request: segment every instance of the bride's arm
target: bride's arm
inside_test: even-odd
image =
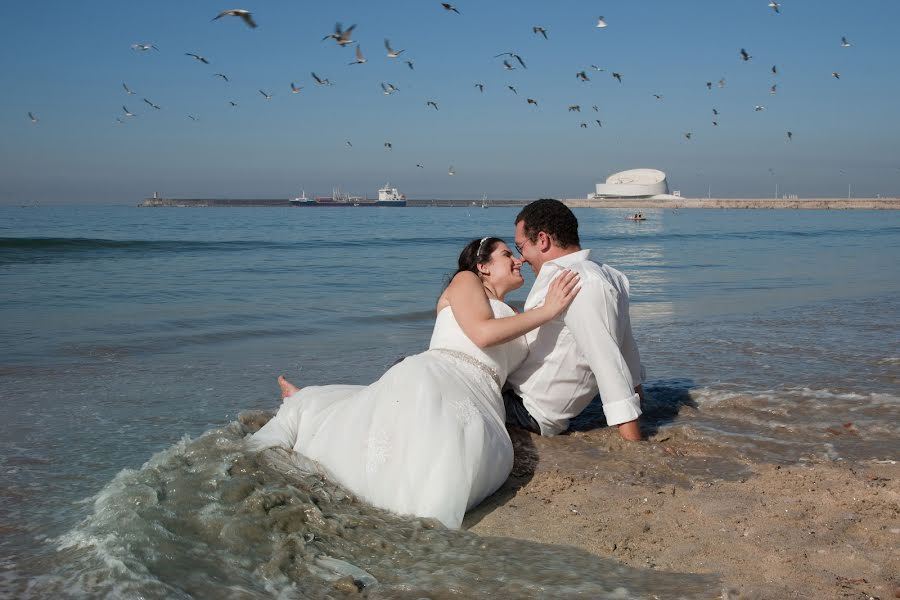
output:
[[[467,337],[481,349],[509,341],[553,319],[566,309],[578,293],[578,274],[567,270],[560,275],[550,284],[544,304],[538,307],[510,317],[495,318],[483,286],[478,276],[471,272],[465,271],[456,275],[445,292],[445,296],[452,308],[454,316]]]

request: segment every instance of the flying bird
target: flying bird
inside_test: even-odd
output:
[[[580,128],[584,128],[586,129],[588,127],[587,124],[588,123],[582,122],[580,124]]]
[[[476,83],[475,82],[474,87],[478,88],[481,93],[483,93],[484,87],[485,86],[481,83]]]
[[[315,81],[317,85],[322,85],[329,86],[333,85],[331,81],[329,79],[325,78],[321,78],[317,76],[314,72],[311,72],[311,75]]]
[[[592,109],[596,112],[599,112],[599,107],[596,105],[592,105]]]
[[[683,134],[686,139],[690,140],[692,137],[692,132],[686,132]]]
[[[770,94],[774,94],[773,95],[777,93],[777,84],[773,84],[770,88]]]
[[[710,90],[712,89],[712,83],[711,81],[707,81],[706,84],[707,89]]]
[[[527,98],[527,104],[531,104],[537,107],[538,106],[538,102],[535,100],[531,98]]]
[[[386,141],[383,145],[388,150],[392,150],[392,143]]]
[[[126,83],[124,83],[123,81],[122,86],[125,91],[127,95],[134,95],[134,92],[128,87]]]
[[[125,123],[121,119],[117,117],[115,119],[117,123],[117,124],[121,125]]]
[[[725,78],[723,78],[719,80],[717,85],[720,89],[725,87],[726,83],[726,82]]]
[[[157,105],[145,98],[142,100],[153,108],[159,110],[161,110],[161,107]]]
[[[456,173],[455,168],[451,165],[448,170],[448,175],[451,176],[455,175]]]
[[[237,103],[233,101],[229,101],[230,106],[235,107],[239,106],[238,105]]]
[[[416,165],[417,168],[421,168],[424,169],[424,166],[422,164],[418,163]]]
[[[257,25],[253,19],[251,14],[248,10],[242,9],[229,9],[221,12],[211,20],[214,21],[226,16],[240,17],[248,27],[256,29]]]
[[[396,58],[406,50],[401,50],[397,51],[392,48],[388,39],[384,39],[384,44],[387,51],[387,58]]]
[[[507,88],[515,94],[517,95],[518,94],[517,90],[514,86],[510,85],[508,85]]]
[[[583,70],[577,73],[576,74],[576,78],[583,82],[586,82],[590,80],[585,71]]]
[[[407,59],[403,61],[408,67],[410,70],[414,70],[414,63],[412,60],[408,59]]]
[[[541,26],[535,26],[533,28],[532,27],[533,33],[542,35],[545,39],[548,39],[547,32],[545,28]]]
[[[845,36],[841,36],[841,47],[846,48],[850,47],[851,45]]]
[[[430,106],[434,108],[435,110],[439,110],[438,104],[434,101],[432,100],[430,100],[426,102],[426,106]]]
[[[755,112],[761,112],[765,110],[765,106],[761,105],[756,105],[754,109]]]
[[[30,118],[31,122],[35,124],[39,122],[39,120],[37,116],[35,116],[32,112],[28,112],[28,117]]]
[[[618,73],[613,71],[612,76],[614,78],[621,84],[622,82],[621,74]]]
[[[599,16],[598,19],[596,26],[598,28],[606,28],[608,25],[605,20],[603,16]]]
[[[496,58],[503,56],[509,56],[516,59],[518,63],[523,67],[521,68],[527,69],[527,67],[523,60],[521,56],[513,52],[504,52],[494,56]],[[507,61],[504,61],[504,64],[507,64]]]
[[[605,70],[604,68],[600,68],[599,66],[593,64],[589,66],[591,67],[591,68],[599,72],[604,72]]]
[[[515,67],[514,67],[510,64],[508,60],[503,60],[503,66],[505,70],[515,70]]]
[[[338,45],[342,47],[354,42],[350,37],[356,25],[352,25],[347,29],[343,31],[341,23],[336,23],[335,28],[335,32],[327,35],[322,38],[322,41],[329,39],[334,39]]]
[[[743,61],[749,61],[752,57],[744,48],[740,48],[740,56]]]
[[[362,64],[366,63],[367,59],[363,56],[360,45],[357,45],[356,50],[355,61],[348,63],[349,65]]]
[[[352,148],[352,144],[350,140],[345,140],[345,144],[349,147]]]
[[[143,52],[153,49],[153,50],[160,51],[155,45],[151,44],[134,43],[130,46],[133,50]]]
[[[133,113],[131,113],[123,104],[122,108],[126,117],[132,117],[137,116]]]
[[[832,72],[831,75],[836,79],[840,79],[840,73],[838,72]]]
[[[655,94],[651,94],[658,100],[660,100],[664,97],[662,95],[653,93]]]
[[[398,88],[392,84],[382,82],[381,85],[384,95],[390,95],[396,92],[400,88]]]
[[[292,81],[290,85],[291,87],[291,92],[295,94],[299,93],[303,88],[301,87],[303,86],[296,86]]]
[[[781,4],[776,0],[772,0],[768,5],[768,7],[772,8],[774,12],[774,13],[779,14],[780,12],[780,8]]]
[[[599,119],[595,119],[595,122],[599,125],[597,126],[602,127],[602,123]]]
[[[581,108],[580,105],[569,105],[568,107],[568,111],[571,112],[581,112]]]
[[[773,65],[771,68],[771,71],[773,75],[777,75],[778,73],[777,65]]]
[[[209,61],[204,57],[197,54],[191,53],[185,53],[185,55],[193,57],[194,59],[199,61],[205,64],[209,64]]]
[[[715,108],[713,108],[712,111],[715,116],[719,115],[719,113],[717,109]]]
[[[788,140],[788,141],[792,141],[793,134],[791,131],[787,131],[786,133]]]
[[[266,100],[271,100],[272,98],[272,96],[264,91],[260,89],[259,92]]]
[[[713,126],[718,126],[718,122],[714,120],[712,122]]]
[[[442,7],[447,11],[450,12],[454,12],[458,14],[461,14],[459,10],[451,4],[447,3],[441,3]]]
[[[197,117],[194,116],[189,114],[190,115],[187,115],[189,119],[196,122],[197,121],[198,121]]]
[[[212,76],[222,78],[225,82],[229,82],[229,78],[225,75],[221,73],[216,73]]]

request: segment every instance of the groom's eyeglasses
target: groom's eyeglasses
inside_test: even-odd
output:
[[[526,237],[526,240],[523,241],[521,245],[518,243],[516,243],[514,241],[514,245],[517,251],[521,256],[522,254],[523,249],[524,245],[529,241]]]

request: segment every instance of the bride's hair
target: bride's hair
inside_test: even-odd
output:
[[[464,271],[470,271],[476,274],[480,274],[476,266],[489,262],[491,254],[495,250],[498,243],[505,243],[501,238],[487,236],[483,238],[473,240],[466,245],[459,256],[457,271],[451,276],[451,280],[457,274]]]

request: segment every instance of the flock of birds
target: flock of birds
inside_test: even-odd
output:
[[[353,38],[355,24],[345,28],[338,22],[333,32],[326,34],[321,41],[333,40],[339,48],[356,44],[354,58],[348,65],[365,65],[368,61],[360,45]],[[495,54],[493,59],[501,59],[500,65],[505,72],[528,68],[524,58],[514,50]],[[245,9],[230,9],[219,12],[211,21],[216,21],[228,17],[239,19],[250,29],[258,28],[252,12]],[[387,59],[400,59],[406,50],[394,48],[389,39],[383,39]],[[130,46],[135,53],[159,52],[159,48],[153,43],[135,43]],[[116,117],[116,122],[120,124],[138,115],[123,104],[121,115]],[[333,86],[331,79],[310,72],[311,78],[316,86]],[[389,82],[381,82],[381,88],[384,95],[389,96],[399,92],[399,87]],[[549,41],[548,29],[540,24],[532,27],[533,34]],[[184,52],[185,55],[204,65],[212,64],[207,58],[195,52]],[[453,4],[441,2],[440,6],[447,12],[462,16],[462,12]],[[580,82],[590,82],[591,78],[586,68],[575,73],[575,78]],[[739,59],[746,64],[754,58],[744,47],[739,49]],[[425,107],[437,111],[441,109],[437,100],[430,98],[425,101]],[[772,0],[768,5],[776,15],[781,13],[781,3],[776,0]],[[599,29],[606,29],[609,25],[603,16],[598,16],[595,27]],[[145,97],[141,100],[153,110],[162,110],[161,106]],[[290,81],[291,94],[299,94],[305,87]],[[718,126],[719,110],[713,107],[711,121],[714,128]],[[609,75],[620,84],[624,83],[622,73],[612,70]],[[401,59],[410,70],[415,70],[415,62],[408,57]],[[535,97],[524,97],[527,104],[538,108],[539,102]],[[580,104],[572,104],[567,107],[568,112],[581,112]],[[128,97],[136,95],[125,82],[121,85]],[[851,43],[842,35],[840,43],[841,48],[851,48]],[[474,86],[480,94],[484,92],[485,86],[484,82],[475,82]],[[260,95],[267,101],[272,99],[273,95],[259,88]],[[519,90],[514,85],[506,85],[507,89],[514,95],[519,96]],[[214,73],[213,76],[229,83],[229,77],[223,73]],[[606,72],[605,68],[591,64],[591,70],[596,73]],[[778,83],[771,83],[768,92],[773,95],[777,93]],[[32,123],[37,124],[40,119],[32,112],[27,113]],[[716,88],[724,88],[727,82],[722,77],[716,84]],[[687,140],[692,140],[693,131],[685,131],[682,136]],[[757,104],[754,108],[755,113],[765,111],[765,105]],[[389,151],[393,149],[393,144],[386,140],[383,147]],[[778,75],[777,65],[773,65],[770,72],[773,77]],[[837,71],[831,71],[831,77],[840,80],[841,74]],[[708,80],[705,84],[708,91],[713,90],[714,84]],[[662,94],[652,93],[657,102],[664,99]],[[793,140],[793,131],[786,131],[787,141]],[[582,120],[578,127],[588,129],[588,122]],[[602,120],[596,117],[593,122],[602,128]],[[187,114],[188,119],[198,121],[197,115]],[[592,111],[600,113],[598,105],[591,105]],[[456,174],[455,168],[451,166],[448,170],[449,175]],[[230,107],[239,106],[234,100],[228,100]],[[346,140],[346,145],[352,148],[352,141]],[[424,168],[421,163],[416,163],[417,168]]]

